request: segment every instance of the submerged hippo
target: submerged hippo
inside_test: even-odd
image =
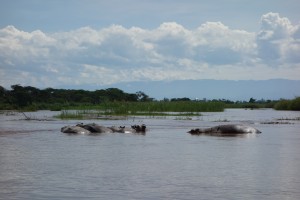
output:
[[[103,126],[93,123],[89,124],[85,124],[81,123],[82,124],[77,124],[76,126],[83,128],[91,132],[92,133],[112,133],[113,131],[113,130],[107,127]]]
[[[257,129],[249,126],[244,125],[228,124],[227,125],[223,125],[215,126],[210,128],[202,129],[193,129],[188,132],[189,133],[192,135],[202,135],[200,134],[207,135],[215,135],[219,136],[226,135],[247,134],[258,134],[262,132]]]
[[[144,124],[140,125],[142,126],[138,125],[134,125],[130,127],[133,129],[138,133],[145,133],[146,131],[146,125]]]
[[[61,128],[61,132],[71,134],[83,134],[88,135],[92,133],[88,130],[78,126],[65,126]]]
[[[126,133],[140,133],[142,134],[146,132],[146,127],[143,123],[143,125],[139,126],[141,125],[134,125],[130,127],[120,126],[118,127],[114,126],[110,127],[111,130],[112,128],[113,132]]]

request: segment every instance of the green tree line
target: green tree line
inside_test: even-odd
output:
[[[236,101],[236,102],[224,99],[220,99],[206,100],[207,99],[197,100],[192,100],[186,97],[180,98],[164,99],[159,102],[169,102],[169,104],[162,104],[141,91],[134,93],[127,93],[117,88],[111,88],[92,91],[69,89],[56,89],[52,88],[40,89],[30,86],[22,86],[17,84],[11,86],[11,89],[6,89],[0,85],[0,110],[22,109],[29,110],[40,110],[44,109],[55,110],[59,110],[67,108],[75,108],[81,106],[86,106],[101,105],[113,102],[153,102],[150,107],[163,107],[161,105],[174,107],[176,101],[178,102],[177,106],[179,106],[181,102],[191,102],[197,101],[199,104],[184,104],[184,106],[191,105],[196,109],[202,102],[201,106],[205,105],[209,107],[219,105],[217,110],[221,110],[220,105],[224,108],[247,108],[251,109],[262,108],[273,108],[277,110],[300,110],[300,96],[292,100],[263,100],[265,99],[257,100],[251,97],[249,101]],[[156,111],[161,111],[164,109],[159,109]],[[212,104],[217,102],[221,104]],[[142,104],[134,104],[136,106]],[[151,104],[147,104],[148,108]]]
[[[92,91],[83,90],[65,89],[54,89],[52,88],[40,89],[30,86],[23,86],[19,85],[12,85],[10,90],[3,88],[5,87],[0,86],[0,109],[19,109],[32,107],[34,109],[48,109],[52,107],[55,111],[55,107],[68,106],[75,106],[81,104],[94,105],[106,102],[116,102],[114,101],[123,102],[144,102],[153,100],[149,96],[144,93],[140,91],[135,93],[127,93],[119,89],[115,88],[111,88]],[[57,108],[58,110],[61,108]]]

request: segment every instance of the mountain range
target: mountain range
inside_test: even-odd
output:
[[[181,98],[186,97],[192,99],[226,99],[236,101],[246,101],[252,98],[259,100],[262,99],[268,100],[288,99],[292,99],[300,95],[300,80],[274,79],[269,80],[240,80],[236,81],[230,80],[186,80],[164,81],[140,81],[136,82],[120,83],[112,85],[106,85],[106,87],[116,87],[126,92],[133,93],[141,91],[158,100],[166,98]]]

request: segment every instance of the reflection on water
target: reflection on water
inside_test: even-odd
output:
[[[300,175],[300,120],[290,120],[291,124],[261,124],[261,122],[275,121],[279,119],[292,119],[300,116],[300,112],[292,112],[268,110],[227,110],[222,113],[205,113],[200,117],[195,117],[191,120],[179,120],[171,117],[163,119],[149,118],[141,118],[113,121],[109,120],[96,122],[105,126],[118,125],[130,125],[138,123],[145,123],[149,129],[145,136],[126,134],[104,134],[97,136],[69,136],[60,132],[62,126],[75,124],[83,121],[76,120],[26,121],[20,115],[10,116],[0,115],[0,199],[150,199],[300,199]],[[226,137],[192,136],[185,132],[193,128],[204,128],[227,123],[240,123],[250,125],[262,131],[259,135],[250,134],[245,137]],[[31,115],[44,118],[53,115],[52,112],[31,113]],[[87,120],[85,123],[95,122]]]

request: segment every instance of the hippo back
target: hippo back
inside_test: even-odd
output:
[[[244,125],[235,125],[230,124],[226,125],[222,125],[211,128],[214,131],[211,131],[217,133],[234,134],[240,134],[257,133],[261,133],[260,131],[252,127]]]
[[[87,135],[91,133],[90,131],[78,126],[66,126],[61,128],[61,132],[71,134],[85,134]]]

